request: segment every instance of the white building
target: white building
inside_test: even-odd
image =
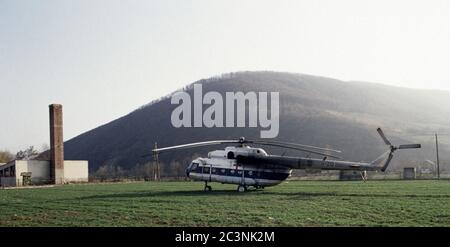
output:
[[[3,187],[12,186],[35,185],[49,184],[52,183],[51,174],[51,165],[50,161],[30,160],[15,160],[2,165],[0,163],[0,185]],[[64,160],[64,172],[63,181],[58,182],[61,184],[72,183],[88,182],[88,161],[80,161]]]
[[[61,184],[83,182],[88,182],[88,161],[82,160],[73,161],[71,160],[64,160],[63,124],[62,105],[56,104],[49,105],[50,121],[50,141],[49,160],[14,160],[4,164],[0,164],[0,184],[2,187],[9,186],[20,186],[46,184]]]

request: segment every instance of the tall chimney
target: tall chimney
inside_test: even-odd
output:
[[[50,122],[50,159],[51,166],[50,173],[52,181],[56,184],[62,184],[64,181],[64,155],[63,132],[63,126],[62,105],[58,104],[49,104]]]

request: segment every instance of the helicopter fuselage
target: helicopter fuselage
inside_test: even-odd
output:
[[[198,158],[192,161],[186,170],[186,175],[190,178],[196,181],[217,182],[227,184],[236,184],[244,186],[253,186],[257,188],[269,186],[273,186],[279,184],[285,180],[290,176],[292,170],[287,168],[282,168],[268,164],[261,164],[257,166],[246,164],[239,164],[235,158],[237,155],[248,156],[267,156],[267,154],[262,148],[238,147],[228,147],[223,150],[218,150],[210,152],[207,158]]]

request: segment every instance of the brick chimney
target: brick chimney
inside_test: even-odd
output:
[[[63,122],[62,105],[58,104],[49,104],[50,122],[50,159],[51,167],[50,174],[52,182],[56,184],[63,184],[64,180],[64,154],[63,131]]]

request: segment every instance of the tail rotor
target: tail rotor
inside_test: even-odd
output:
[[[394,146],[386,137],[384,133],[381,128],[377,128],[377,131],[385,143],[387,145],[390,147],[390,151],[387,157],[384,162],[383,167],[382,165],[381,171],[385,171],[389,165],[393,157],[393,154],[396,150],[401,149],[414,149],[421,148],[421,144],[403,144],[398,146]]]

